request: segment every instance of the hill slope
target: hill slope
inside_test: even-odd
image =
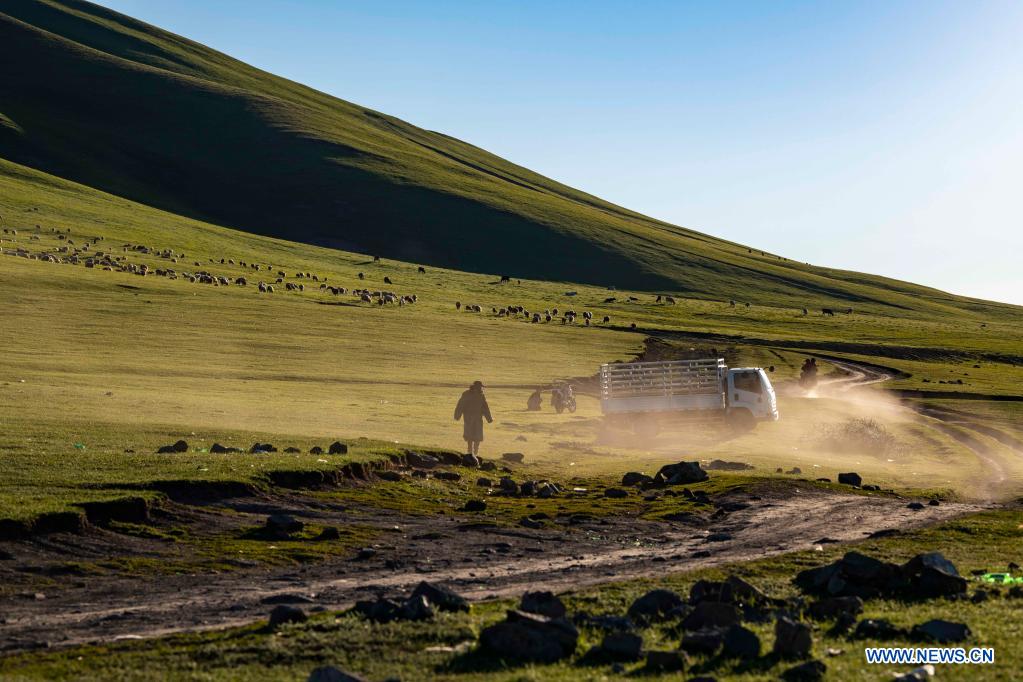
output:
[[[7,0],[0,9],[0,157],[178,214],[255,233],[471,271],[684,292],[688,296],[798,305],[864,303],[920,312],[933,305],[988,313],[994,306],[894,280],[803,265],[642,216],[546,178],[458,140],[426,130],[261,71],[208,48],[82,0]]]

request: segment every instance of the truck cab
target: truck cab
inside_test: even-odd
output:
[[[748,420],[753,421],[777,421],[779,416],[775,391],[765,371],[760,368],[729,368],[726,376],[725,397],[728,415],[732,421]]]

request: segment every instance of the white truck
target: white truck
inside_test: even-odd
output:
[[[751,430],[758,421],[777,420],[779,416],[775,391],[765,371],[760,368],[729,368],[721,358],[711,359],[603,364],[600,371],[601,407],[608,422],[631,426],[638,434],[655,435],[663,423],[684,419],[716,418],[739,430]]]

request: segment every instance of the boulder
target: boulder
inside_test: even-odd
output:
[[[236,453],[241,451],[238,448],[232,447],[225,447],[219,443],[215,443],[209,448],[210,453],[219,454]]]
[[[293,533],[300,532],[304,527],[304,523],[287,514],[273,514],[268,516],[265,522],[265,529],[267,533],[274,537],[287,537]]]
[[[382,597],[375,600],[369,600],[357,601],[353,609],[355,612],[360,614],[370,621],[378,623],[388,623],[398,619],[402,604],[392,599]]]
[[[252,454],[268,453],[277,452],[277,449],[271,444],[267,443],[263,443],[255,442],[251,447],[249,451],[251,455]]]
[[[397,612],[397,617],[399,620],[414,621],[420,621],[432,619],[434,616],[434,610],[431,604],[424,595],[420,595],[410,597],[402,603]]]
[[[622,479],[621,485],[627,487],[635,486],[652,482],[653,478],[645,474],[638,472],[627,472]]]
[[[650,672],[678,672],[684,670],[687,661],[684,653],[680,651],[658,651],[657,650],[647,652],[646,659],[646,670]]]
[[[189,446],[187,442],[183,440],[178,440],[172,445],[174,452],[180,453],[187,452],[189,448]]]
[[[393,482],[397,482],[401,481],[403,477],[401,473],[397,471],[389,470],[385,470],[377,473],[378,478],[386,481]]]
[[[694,609],[682,620],[681,627],[687,631],[694,631],[712,627],[728,627],[738,623],[740,619],[740,613],[734,605],[723,602],[703,601],[695,605]]]
[[[907,508],[913,510],[918,511],[924,509],[924,504],[917,502],[912,502],[907,504]]]
[[[284,448],[284,452],[289,454],[293,454],[301,452],[299,448],[291,446]]]
[[[602,653],[612,660],[626,662],[637,661],[642,658],[643,639],[641,635],[631,632],[616,631],[605,634],[600,647]]]
[[[309,620],[307,615],[302,609],[290,605],[282,604],[275,607],[271,612],[269,618],[269,628],[275,628],[283,624],[296,623],[301,623]]]
[[[438,471],[433,474],[436,479],[449,481],[456,482],[461,480],[461,475],[455,472],[443,471]]]
[[[537,520],[527,517],[523,517],[518,524],[526,528],[533,529],[541,529],[544,525],[542,521]]]
[[[956,643],[964,641],[971,635],[970,629],[966,624],[947,621],[939,619],[933,619],[921,624],[915,625],[912,629],[911,634],[914,638],[941,643]]]
[[[326,527],[314,538],[319,541],[326,541],[339,540],[341,536],[339,529],[335,527]]]
[[[366,682],[364,678],[352,674],[341,670],[333,666],[323,666],[313,670],[307,679],[307,682]]]
[[[410,467],[422,469],[430,469],[434,468],[440,464],[440,460],[434,456],[411,451],[405,454],[406,461]]]
[[[461,466],[469,468],[479,468],[481,461],[478,456],[468,453],[461,456]]]
[[[746,463],[734,461],[727,461],[719,459],[714,459],[706,466],[706,470],[736,471],[751,470],[755,467]]]
[[[521,611],[542,615],[551,618],[560,618],[565,617],[567,611],[565,606],[561,600],[550,591],[535,591],[526,593],[521,597],[520,608]]]
[[[673,591],[661,589],[655,589],[635,600],[630,606],[627,612],[628,617],[632,619],[647,622],[656,622],[665,620],[669,613],[683,605],[684,601],[680,595]]]
[[[462,455],[454,452],[441,451],[433,454],[444,464],[450,466],[458,466],[462,464]]]
[[[684,633],[681,642],[680,648],[690,654],[697,655],[713,655],[723,646],[724,638],[727,628],[718,628],[710,627]]]
[[[177,452],[173,445],[166,445],[164,446],[160,446],[157,451],[157,454],[169,454]]]
[[[618,488],[607,488],[604,492],[604,496],[608,498],[615,499],[622,499],[628,497],[628,491]]]
[[[745,660],[757,659],[760,655],[761,644],[758,636],[750,630],[738,624],[734,624],[725,631],[723,639],[722,656],[729,658],[737,658]]]
[[[825,664],[818,660],[811,660],[796,666],[788,669],[782,672],[781,677],[785,682],[817,682],[824,679],[827,668]]]
[[[497,470],[497,466],[495,462],[489,461],[483,461],[480,466],[480,470],[488,472],[492,472]]]
[[[492,483],[491,479],[485,477],[481,477],[476,480],[476,485],[480,487],[491,487]]]
[[[858,487],[862,486],[862,479],[860,475],[854,472],[838,473],[838,483]]]
[[[746,581],[736,576],[729,576],[723,581],[715,581],[699,580],[691,587],[690,592],[689,602],[694,605],[704,601],[715,601],[741,605],[759,606],[769,602],[768,597],[760,590]]]
[[[487,506],[486,502],[482,500],[467,500],[461,509],[462,511],[471,512],[482,512],[486,510]]]
[[[857,596],[864,599],[876,597],[885,594],[895,594],[904,588],[903,571],[899,566],[878,560],[856,552],[848,552],[842,559],[827,565],[802,571],[795,577],[795,583],[806,592],[826,596]]]
[[[348,453],[348,446],[340,441],[335,441],[329,446],[328,450],[328,454],[335,455],[342,455]]]
[[[413,597],[420,596],[425,596],[429,602],[442,611],[457,612],[468,612],[470,608],[469,602],[463,597],[451,590],[442,586],[430,582],[422,581],[415,589],[412,594]]]
[[[809,617],[815,620],[833,620],[844,614],[850,614],[857,617],[863,610],[863,601],[858,597],[851,596],[847,597],[838,597],[821,599],[810,604],[807,610]]]
[[[808,656],[812,647],[812,634],[811,629],[807,624],[792,620],[786,617],[779,617],[775,624],[775,638],[773,653],[780,658],[788,658],[793,659],[804,658]]]
[[[513,452],[504,453],[500,456],[503,461],[515,463],[522,463],[524,459],[523,453]]]
[[[675,464],[670,464],[662,467],[654,478],[654,481],[659,484],[670,485],[683,485],[696,483],[708,480],[708,476],[697,461],[689,462],[682,461]]]
[[[318,455],[323,454],[324,451],[322,447],[318,446],[315,446],[310,449],[310,454]]]
[[[852,636],[855,639],[870,639],[882,641],[889,641],[893,639],[904,637],[907,634],[901,629],[884,619],[864,619],[857,624]]]
[[[967,590],[967,581],[959,575],[956,567],[941,554],[936,552],[917,555],[902,566],[902,572],[908,583],[907,590],[910,596],[921,598],[931,598],[964,594]]]
[[[481,648],[503,659],[550,663],[572,656],[577,646],[579,633],[575,626],[563,618],[548,618],[544,616],[520,611],[508,611],[506,620],[486,628],[482,632],[479,640]]]
[[[519,485],[514,480],[506,476],[500,479],[499,484],[501,491],[507,494],[513,495],[517,495],[519,491]]]

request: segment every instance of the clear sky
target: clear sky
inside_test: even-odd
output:
[[[888,275],[964,294],[1023,304],[1023,4],[1017,1],[677,2],[496,2],[348,2],[316,0],[100,0],[102,4],[209,45],[259,67],[341,97],[470,142],[551,177],[648,215],[808,262]]]

